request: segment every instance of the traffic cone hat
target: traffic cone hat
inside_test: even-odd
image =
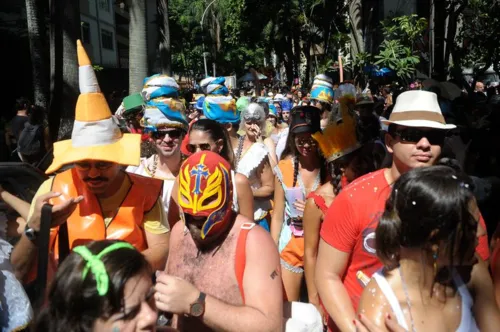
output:
[[[140,160],[140,150],[141,136],[137,134],[124,134],[120,131],[117,120],[113,117],[104,95],[101,91],[90,60],[81,43],[77,39],[77,48],[79,67],[79,82],[80,94],[76,105],[75,118],[71,139],[54,143],[54,160],[47,170],[47,174],[55,172],[63,166],[85,160],[105,161],[125,165],[139,166]]]

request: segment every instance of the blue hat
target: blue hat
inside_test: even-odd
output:
[[[223,77],[210,77],[203,79],[200,83],[200,85],[203,91],[206,95],[227,95],[230,93],[225,85],[225,78]]]
[[[273,104],[269,104],[269,116],[272,116],[277,118],[278,117],[278,113],[275,105]]]
[[[196,103],[195,108],[196,109],[202,111],[203,109],[204,99],[205,101],[205,96],[203,96],[199,98]]]
[[[169,127],[175,127],[187,130],[188,126],[188,122],[185,116],[185,105],[183,100],[179,99],[179,87],[174,78],[161,74],[157,74],[144,79],[144,87],[141,93],[146,103],[146,109],[141,123],[144,127],[146,131],[155,131],[162,128]]]
[[[281,102],[282,111],[286,111],[290,112],[293,107],[293,106],[292,102],[288,100],[285,100]]]
[[[235,99],[230,96],[207,96],[204,101],[203,108],[203,112],[206,118],[216,121],[220,123],[238,123],[240,120],[240,113],[237,109]]]
[[[327,76],[323,74],[315,76],[311,92],[311,99],[312,99],[329,103],[333,103],[334,97],[333,83],[332,79]]]

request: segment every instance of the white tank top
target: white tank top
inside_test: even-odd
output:
[[[466,286],[460,276],[455,271],[453,274],[453,279],[461,298],[462,302],[461,322],[456,332],[474,332],[479,331],[474,317],[472,311],[473,300]],[[373,277],[388,301],[397,319],[399,325],[400,325],[409,332],[409,328],[399,302],[390,285],[381,272],[377,272],[371,277]]]

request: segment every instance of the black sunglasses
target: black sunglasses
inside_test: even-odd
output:
[[[176,139],[180,137],[182,134],[184,132],[178,129],[173,129],[175,130],[165,131],[159,131],[153,132],[151,133],[151,137],[156,140],[162,139],[163,140],[167,134],[171,139]]]
[[[442,130],[424,130],[416,128],[402,128],[391,131],[390,134],[391,136],[399,138],[402,142],[415,143],[419,142],[424,136],[428,140],[431,145],[438,145],[443,146],[446,135],[446,131]]]
[[[198,149],[202,151],[210,151],[211,149],[211,145],[207,143],[203,143],[205,144],[187,144],[186,148],[188,152],[193,153],[195,153]]]

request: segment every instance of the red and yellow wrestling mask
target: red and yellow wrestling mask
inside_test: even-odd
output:
[[[200,232],[201,240],[218,234],[231,219],[231,214],[232,198],[232,185],[230,172],[231,168],[228,162],[217,154],[209,151],[202,151],[192,155],[182,163],[179,175],[179,182],[178,201],[183,213],[185,214],[184,218],[189,229],[198,228]],[[200,227],[196,227],[197,222]]]

